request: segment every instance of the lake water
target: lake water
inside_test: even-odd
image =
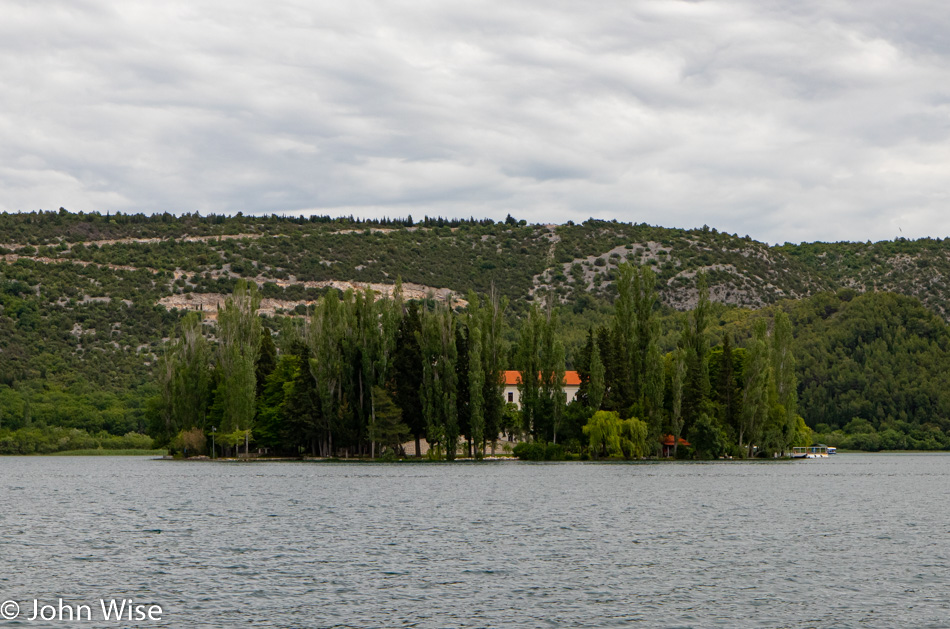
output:
[[[841,455],[826,460],[767,463],[543,464],[371,464],[166,462],[139,458],[0,457],[0,601],[18,601],[23,613],[11,626],[77,626],[59,621],[28,621],[34,601],[90,605],[97,619],[100,599],[125,599],[162,605],[162,622],[123,622],[123,626],[257,627],[609,627],[638,623],[646,627],[950,627],[950,454]]]

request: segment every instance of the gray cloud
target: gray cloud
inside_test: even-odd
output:
[[[0,2],[0,210],[71,209],[110,211],[175,211],[389,215],[516,216],[538,222],[610,218],[689,228],[705,224],[775,242],[950,235],[946,180],[950,169],[950,48],[950,9],[937,2],[733,1],[557,2],[380,2],[316,3],[294,0],[115,3],[98,0]]]

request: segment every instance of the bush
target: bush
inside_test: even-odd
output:
[[[120,450],[139,449],[148,450],[154,446],[151,437],[137,433],[130,433],[123,436],[112,435],[103,431],[92,436],[84,430],[73,428],[51,427],[27,427],[12,431],[0,431],[0,454],[46,454],[74,450]]]
[[[689,434],[689,439],[695,449],[697,455],[701,458],[717,459],[726,453],[729,443],[724,430],[715,419],[703,413],[693,426]]]
[[[523,442],[518,444],[513,448],[513,453],[519,460],[534,461],[557,461],[566,460],[566,455],[564,447],[559,444],[550,444],[542,442]]]
[[[183,430],[170,442],[170,450],[174,453],[179,452],[187,455],[196,456],[204,453],[207,440],[202,430],[197,427],[187,431]]]

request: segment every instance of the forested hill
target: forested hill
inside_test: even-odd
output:
[[[860,243],[816,243],[773,247],[744,236],[726,234],[710,228],[687,230],[591,220],[582,224],[530,225],[509,218],[507,222],[442,220],[356,221],[350,219],[258,217],[75,214],[63,211],[0,215],[0,253],[9,264],[24,259],[50,263],[98,264],[117,273],[143,270],[170,283],[165,295],[225,291],[236,277],[252,278],[269,287],[267,296],[303,301],[307,287],[328,281],[390,283],[399,275],[406,282],[465,294],[470,288],[484,293],[492,282],[515,303],[527,300],[541,287],[554,289],[564,303],[588,303],[592,298],[609,297],[617,265],[624,261],[652,266],[658,276],[661,302],[681,310],[695,303],[695,272],[707,271],[713,301],[752,308],[840,288],[886,291],[915,296],[946,319],[950,286],[950,241],[926,239]]]
[[[590,327],[601,324],[614,297],[617,266],[625,261],[654,268],[663,310],[665,351],[675,344],[676,313],[696,305],[696,272],[706,272],[719,326],[735,328],[740,343],[758,309],[781,306],[791,313],[798,342],[801,413],[812,426],[843,427],[857,416],[876,429],[891,422],[937,425],[950,415],[950,388],[930,375],[923,385],[917,376],[921,364],[950,373],[945,351],[950,241],[930,240],[773,246],[710,228],[686,230],[591,220],[582,224],[530,225],[510,217],[504,222],[444,219],[363,221],[317,217],[310,218],[79,214],[64,211],[0,215],[0,431],[29,424],[74,426],[120,434],[145,428],[154,389],[151,368],[185,309],[205,310],[209,319],[240,277],[254,280],[260,286],[265,314],[301,314],[327,291],[367,283],[384,292],[400,276],[410,298],[465,296],[470,289],[485,294],[492,285],[510,299],[509,317],[520,318],[540,291],[554,291],[561,303],[569,362]],[[904,387],[917,382],[913,399],[868,401],[879,379]],[[845,411],[834,405],[840,391],[853,392]],[[711,330],[710,344],[719,343],[719,329]]]

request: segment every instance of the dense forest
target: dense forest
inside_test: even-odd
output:
[[[472,311],[505,301],[497,338],[504,369],[518,369],[518,349],[526,326],[546,335],[540,322],[555,321],[565,368],[587,372],[594,345],[609,379],[623,272],[650,270],[656,282],[651,340],[662,359],[664,392],[660,416],[644,402],[642,385],[608,384],[599,411],[645,422],[651,431],[671,429],[673,364],[690,352],[686,325],[708,293],[705,340],[709,392],[703,413],[738,448],[736,426],[723,417],[717,383],[728,338],[737,386],[744,387],[744,371],[757,342],[771,347],[781,312],[789,319],[798,413],[825,444],[862,449],[940,449],[950,447],[946,309],[950,243],[940,240],[769,245],[709,228],[686,230],[591,220],[582,224],[530,225],[510,217],[506,221],[441,219],[360,221],[351,218],[78,214],[62,211],[0,215],[0,453],[43,452],[80,447],[116,447],[116,438],[137,444],[149,430],[158,443],[178,437],[156,429],[164,413],[161,371],[187,331],[206,340],[211,368],[208,416],[214,427],[223,415],[215,393],[221,387],[218,317],[240,282],[255,287],[260,304],[261,356],[273,344],[274,365],[283,378],[280,395],[262,379],[255,386],[253,448],[277,448],[278,407],[289,408],[282,394],[295,369],[303,371],[313,358],[312,320],[332,300],[349,314],[368,285],[376,293],[392,293],[397,278],[404,280],[401,321],[415,313],[421,324],[447,308],[442,325],[455,331],[455,354],[468,353],[470,291],[480,296]],[[428,436],[416,429],[387,373],[379,370],[361,399],[379,405],[373,429]],[[556,441],[543,423],[555,417],[542,409],[538,427],[503,408],[489,413],[483,430],[531,430],[539,443]],[[573,441],[590,447],[580,404],[558,410],[556,445],[570,449]],[[364,434],[352,427],[341,430],[334,445],[354,452],[384,448],[388,437]],[[299,449],[321,452],[320,439],[299,439]],[[345,413],[371,417],[344,395]],[[463,400],[459,436],[468,436]],[[696,421],[687,418],[681,432],[687,439]]]
[[[811,432],[796,411],[797,387],[789,315],[778,310],[770,333],[765,318],[757,321],[747,349],[734,348],[727,332],[720,347],[710,348],[709,328],[711,309],[704,273],[699,275],[699,302],[683,319],[676,350],[665,355],[660,350],[654,274],[648,267],[619,266],[614,314],[606,325],[590,331],[576,362],[581,384],[577,399],[568,401],[564,388],[566,357],[554,295],[532,306],[516,329],[516,342],[508,349],[504,340],[506,300],[493,293],[483,298],[469,292],[464,311],[455,310],[452,303],[405,302],[398,280],[392,298],[378,298],[370,289],[327,294],[303,320],[286,319],[276,343],[261,323],[257,285],[242,280],[218,312],[215,330],[205,329],[196,312],[186,316],[157,369],[161,398],[151,431],[160,443],[180,452],[205,453],[210,432],[229,455],[253,444],[274,454],[323,456],[405,456],[401,445],[411,437],[428,440],[430,458],[455,459],[462,439],[464,456],[478,458],[505,433],[522,442],[514,453],[528,458],[603,457],[641,458],[660,454],[662,436],[672,435],[674,457],[680,450],[700,457],[782,455],[796,445],[811,445]],[[514,365],[520,374],[520,408],[503,400],[505,365]]]

